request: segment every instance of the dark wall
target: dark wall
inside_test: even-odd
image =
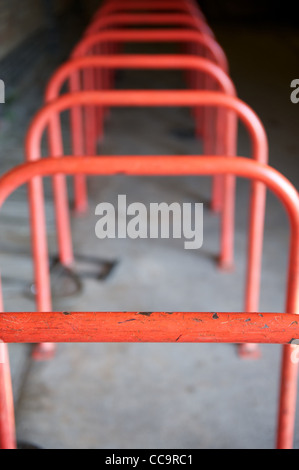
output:
[[[276,0],[271,1],[253,0],[201,0],[197,2],[209,20],[243,21],[259,23],[270,21],[284,22],[298,27],[299,23],[298,16],[295,15],[294,8],[295,2],[287,1],[283,2]]]

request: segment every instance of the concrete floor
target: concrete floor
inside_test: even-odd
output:
[[[274,446],[281,347],[273,345],[261,345],[262,357],[257,361],[241,361],[237,355],[235,345],[182,344],[64,344],[58,346],[56,357],[50,362],[33,362],[30,358],[31,345],[10,345],[18,439],[45,448],[116,448],[120,449],[163,448],[175,449],[216,448],[270,448]],[[131,178],[116,176],[89,179],[90,209],[86,216],[72,219],[75,253],[119,262],[106,281],[83,278],[83,291],[70,298],[54,297],[54,309],[62,310],[137,310],[239,311],[243,305],[247,223],[248,182],[239,180],[237,190],[236,227],[236,270],[228,274],[217,270],[219,219],[209,212],[210,182],[209,178]],[[298,187],[298,107],[290,102],[290,82],[296,75],[295,65],[298,58],[299,36],[282,28],[271,27],[257,28],[215,25],[214,29],[229,58],[231,73],[240,97],[258,113],[264,124],[269,138],[271,165],[281,171]],[[95,221],[94,208],[101,201],[116,201],[117,194],[127,194],[129,202],[204,202],[204,246],[196,252],[184,250],[182,240],[98,240],[94,233]],[[180,109],[113,110],[106,127],[106,138],[101,147],[102,153],[177,154],[199,153],[198,143],[192,136],[193,123],[188,111]],[[15,193],[6,204],[1,215],[2,234],[0,248],[5,307],[9,311],[34,309],[34,304],[27,291],[31,281],[30,242],[24,188]],[[261,311],[284,311],[288,231],[286,216],[276,198],[268,194],[261,299]],[[23,138],[30,117],[40,105],[44,82],[41,78],[39,83],[13,105],[1,128],[1,167],[3,171],[22,161]],[[47,181],[46,192],[50,252],[55,254],[55,233],[50,189]],[[157,89],[163,81],[170,87],[181,86],[173,74],[160,74],[150,83]],[[239,155],[250,156],[250,145],[244,129],[240,128]],[[132,75],[122,75],[118,86],[123,87],[137,79]],[[78,272],[96,267],[84,264],[78,260]],[[299,449],[299,423],[297,419],[295,447]],[[138,80],[149,80],[143,73]]]

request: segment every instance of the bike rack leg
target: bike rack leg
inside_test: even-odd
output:
[[[85,155],[85,143],[83,127],[84,127],[83,109],[78,106],[71,108],[71,131],[72,151],[74,155]],[[88,206],[87,197],[87,192],[86,179],[84,175],[74,175],[74,211],[76,215],[86,212]],[[78,92],[81,88],[80,76],[79,72],[73,72],[70,78],[70,92]]]
[[[52,305],[51,301],[50,282],[50,274],[48,256],[44,199],[43,186],[42,178],[37,177],[30,182],[28,186],[29,190],[30,220],[32,239],[32,251],[36,266],[35,275],[36,297],[36,302],[37,310],[46,312],[51,310]],[[34,349],[32,355],[35,360],[47,360],[53,357],[55,350],[55,344],[37,344]],[[40,198],[34,198],[34,194],[39,194]]]
[[[293,447],[295,417],[297,389],[298,366],[299,356],[299,348],[291,345],[287,345],[283,347],[282,363],[281,376],[280,395],[277,434],[277,442],[276,444],[278,449],[289,449]]]
[[[13,394],[11,378],[9,359],[8,349],[7,345],[0,341],[0,449],[16,449],[16,435],[15,428],[14,409]],[[1,283],[1,278],[0,280],[0,311],[4,311],[3,307]]]
[[[248,343],[246,344],[242,344],[238,346],[238,354],[241,359],[259,359],[261,356],[261,352],[259,347],[255,344]]]
[[[34,348],[32,354],[32,358],[36,361],[44,361],[52,359],[55,355],[56,349],[56,345],[53,343],[38,343]]]
[[[248,255],[248,266],[246,286],[246,290],[244,310],[250,312],[255,312],[259,311],[259,303],[262,262],[264,222],[266,201],[266,188],[258,182],[253,182],[251,188],[252,194],[250,211],[249,228],[250,232],[249,236]],[[258,359],[261,355],[258,345],[248,343],[239,345],[238,350],[239,356],[243,359]]]
[[[235,208],[235,194],[236,180],[234,175],[225,175],[223,178],[223,184],[222,188],[223,192],[223,205],[221,213],[221,242],[219,264],[220,269],[227,271],[231,271],[234,270],[234,230]],[[230,112],[231,113],[226,113],[225,130],[226,130],[225,155],[229,158],[235,156],[237,152],[236,145],[237,147],[237,118],[235,114]]]
[[[14,409],[12,385],[8,353],[8,348],[6,344],[0,342],[0,449],[15,449],[16,447],[15,425],[14,416]]]

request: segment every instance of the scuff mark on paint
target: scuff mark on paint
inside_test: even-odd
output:
[[[120,322],[117,323],[120,324],[128,322],[134,321],[137,319],[130,319]]]

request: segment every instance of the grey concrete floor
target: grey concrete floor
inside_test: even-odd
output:
[[[66,344],[58,345],[55,358],[49,362],[33,362],[30,358],[31,345],[9,345],[14,387],[18,439],[45,448],[170,448],[269,448],[274,447],[281,346],[261,345],[262,358],[257,361],[239,360],[235,345],[187,344]],[[70,298],[54,298],[54,308],[58,310],[137,310],[237,311],[243,308],[246,256],[248,192],[248,182],[240,179],[237,186],[236,231],[235,239],[236,267],[233,273],[223,273],[217,269],[216,259],[219,245],[219,219],[209,211],[210,179],[189,177],[163,178],[132,178],[117,176],[89,178],[90,209],[86,216],[72,219],[75,253],[119,262],[105,282],[83,278],[83,291]],[[264,124],[269,138],[271,165],[281,171],[298,187],[298,107],[290,102],[290,82],[296,75],[299,40],[295,33],[278,27],[257,28],[215,25],[216,36],[227,53],[238,94],[258,113]],[[95,236],[95,206],[102,201],[115,202],[118,194],[126,194],[129,202],[204,202],[204,246],[196,252],[184,250],[182,240],[98,240]],[[100,146],[104,154],[195,154],[200,151],[199,144],[192,136],[193,121],[186,109],[118,109],[112,111],[106,126],[105,140]],[[1,243],[0,248],[5,307],[9,311],[34,309],[34,303],[28,292],[32,276],[28,219],[24,187],[15,193],[5,205],[1,215]],[[286,216],[278,201],[269,193],[267,205],[261,298],[261,311],[283,311],[285,297],[288,227]],[[1,128],[1,171],[5,170],[23,160],[23,139],[31,114],[40,106],[43,81],[33,88],[12,107]],[[46,181],[46,200],[50,251],[55,254],[55,231],[50,184]],[[181,85],[180,80],[170,73],[157,75],[149,82],[156,89],[162,82],[173,88]],[[120,87],[150,79],[148,73],[139,75],[125,74],[119,80]],[[250,156],[249,140],[244,129],[240,127],[239,155]],[[299,448],[299,423],[297,419],[295,447]],[[76,267],[79,272],[87,268],[78,261]],[[177,131],[183,131],[184,137],[178,136]]]

